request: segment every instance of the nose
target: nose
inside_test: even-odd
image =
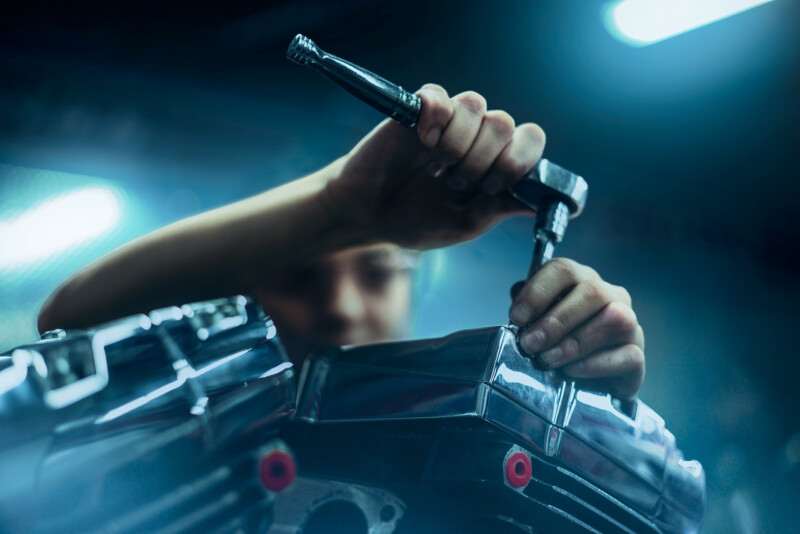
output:
[[[330,319],[336,322],[347,324],[357,323],[363,319],[366,313],[366,304],[360,286],[352,273],[342,273],[338,276],[335,276],[328,287],[325,302],[325,310]]]

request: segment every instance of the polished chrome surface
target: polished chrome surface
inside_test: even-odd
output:
[[[567,206],[570,218],[578,217],[582,212],[585,206],[588,193],[588,185],[584,178],[548,160],[543,158],[537,164],[531,172],[511,186],[510,191],[513,196],[537,212],[556,202],[562,202]]]
[[[288,46],[287,57],[294,62],[311,67],[341,86],[355,96],[388,116],[409,127],[416,127],[422,107],[421,99],[389,81],[361,67],[320,49],[312,40],[299,33]],[[588,188],[586,181],[582,177],[542,158],[528,174],[511,186],[509,190],[513,196],[535,211],[544,213],[551,205],[563,203],[567,210],[569,218],[578,217],[585,206]],[[558,222],[551,222],[551,231],[563,237],[563,232],[567,222],[558,217]]]
[[[554,202],[538,213],[534,231],[534,249],[526,279],[531,279],[541,266],[553,257],[555,246],[562,241],[568,224],[570,214],[568,206],[563,202]]]
[[[623,410],[609,395],[582,390],[553,371],[540,371],[519,349],[514,328],[500,327],[457,333],[442,339],[379,345],[334,351],[316,356],[306,364],[299,387],[295,420],[312,424],[406,421],[442,421],[464,418],[480,419],[506,432],[516,443],[555,465],[560,466],[646,516],[666,532],[698,532],[705,506],[705,480],[701,464],[684,460],[663,420],[640,400]]]
[[[86,398],[104,389],[108,383],[109,377],[106,351],[107,347],[128,337],[139,335],[150,328],[150,322],[144,315],[121,320],[95,331],[83,333],[69,337],[65,335],[55,336],[46,334],[42,341],[34,345],[15,350],[12,357],[18,372],[35,381],[41,388],[44,402],[49,408],[56,409],[63,408]],[[10,388],[0,375],[0,392]]]
[[[389,533],[405,525],[425,525],[439,509],[438,526],[447,530],[450,516],[462,518],[452,529],[463,532],[470,522],[463,504],[477,497],[488,499],[483,517],[527,528],[550,512],[559,524],[578,525],[591,518],[602,532],[698,532],[705,506],[705,479],[701,464],[684,460],[663,420],[642,401],[622,405],[607,395],[578,388],[555,371],[541,371],[520,351],[514,327],[495,327],[455,333],[445,338],[337,349],[307,359],[295,389],[294,370],[279,345],[273,324],[252,301],[236,297],[155,311],[23,346],[0,358],[0,531],[17,532],[193,531],[210,525],[253,532],[296,532],[328,503],[345,502],[357,508],[369,525],[368,532]],[[260,447],[279,433],[300,457],[298,485],[278,494],[263,491],[256,475]],[[533,462],[533,479],[519,489],[503,478],[503,460],[516,451],[526,454]]]
[[[415,95],[371,72],[334,55],[323,51],[308,37],[298,34],[291,43],[287,51],[287,57],[294,62],[311,67],[341,86],[355,96],[391,118],[408,127],[416,127],[421,109],[421,99]]]
[[[159,310],[118,320],[84,331],[73,331],[21,347],[0,358],[0,521],[0,531],[25,532],[92,531],[85,525],[96,524],[96,531],[135,531],[189,531],[201,524],[236,523],[246,517],[261,523],[269,506],[253,472],[252,451],[265,433],[274,432],[292,411],[295,395],[294,371],[278,341],[273,322],[264,316],[258,305],[240,296]],[[229,497],[203,506],[203,511],[189,510],[223,489]]]
[[[542,264],[552,258],[555,246],[562,240],[569,220],[581,214],[586,202],[588,186],[583,178],[545,159],[541,159],[533,169],[509,188],[509,192],[525,205],[537,212],[537,220],[534,231],[534,251],[527,278],[531,278]],[[286,56],[294,62],[313,68],[333,81],[355,96],[386,115],[409,127],[417,126],[423,103],[420,98],[383,78],[363,68],[322,50],[308,37],[298,33],[289,45]]]
[[[534,249],[526,279],[530,279],[544,263],[552,259],[556,245],[562,241],[570,219],[579,216],[585,205],[589,187],[583,178],[545,159],[541,159],[530,173],[511,186],[509,190],[513,196],[537,212],[536,222],[534,228]]]

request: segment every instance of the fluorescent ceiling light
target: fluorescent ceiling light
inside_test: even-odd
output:
[[[642,46],[654,43],[725,18],[772,0],[623,0],[607,5],[605,21],[611,34],[622,41],[635,46]]]
[[[119,217],[119,206],[115,195],[109,189],[102,187],[92,187],[65,194],[44,202],[13,219],[0,222],[0,269],[10,268],[42,259],[65,250],[87,240],[99,236],[115,226]]]

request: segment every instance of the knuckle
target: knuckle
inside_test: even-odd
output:
[[[565,313],[558,311],[552,311],[544,322],[543,326],[548,334],[548,339],[553,340],[559,338],[566,328],[569,319]]]
[[[603,283],[596,280],[587,280],[589,281],[584,281],[579,284],[580,289],[584,298],[590,302],[599,302],[607,300],[607,293]]]
[[[455,99],[471,113],[475,115],[482,116],[486,113],[487,105],[485,98],[477,92],[471,91],[467,91],[456,96]]]
[[[631,295],[630,294],[627,289],[621,286],[615,286],[615,288],[620,294],[622,301],[626,303],[629,307],[631,305],[632,301]]]
[[[453,104],[444,88],[436,84],[429,83],[424,85],[419,92],[424,101],[423,110],[432,117],[435,122],[440,123],[440,122],[447,123],[453,112]]]
[[[530,307],[535,317],[538,317],[544,310],[542,309],[541,302],[546,291],[546,288],[540,284],[536,283],[528,283],[523,288],[517,298],[517,302],[523,302]]]
[[[581,264],[577,264],[577,268],[581,270],[583,278],[587,279],[591,279],[601,281],[603,281],[602,278],[596,270],[586,265]]]
[[[582,281],[596,281],[601,283],[605,283],[603,279],[593,268],[573,260],[569,260],[573,269],[576,279]],[[609,287],[611,285],[606,283]]]
[[[611,327],[618,331],[631,332],[635,332],[638,327],[638,322],[634,311],[628,306],[621,302],[616,301],[608,304],[605,311],[606,317]]]
[[[500,110],[494,110],[486,113],[484,121],[492,130],[497,136],[507,141],[512,138],[515,126],[514,119],[507,112]]]
[[[434,101],[433,106],[430,106],[429,111],[434,123],[443,126],[447,124],[452,117],[454,111],[451,103],[449,99],[444,101]]]
[[[447,95],[447,91],[440,85],[435,83],[425,83],[421,88],[420,90],[426,90],[440,92],[446,95]]]
[[[632,372],[641,370],[644,366],[645,359],[643,350],[637,345],[631,344],[625,346],[623,353],[626,365],[626,367]]]
[[[575,271],[576,263],[572,260],[562,257],[558,257],[553,259],[549,261],[547,265],[549,269],[554,271],[559,274],[566,275],[569,277],[574,279],[575,275]]]
[[[579,336],[567,336],[562,343],[562,347],[564,354],[565,359],[569,360],[573,360],[578,358],[581,354],[582,343]]]

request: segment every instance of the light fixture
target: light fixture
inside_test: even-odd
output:
[[[605,22],[609,30],[616,38],[633,46],[645,46],[706,25],[773,0],[620,0],[606,5]]]
[[[115,226],[119,217],[119,206],[115,194],[106,187],[91,187],[71,192],[45,201],[13,219],[0,222],[0,269],[7,269],[30,263],[64,251],[82,242],[101,235]]]

